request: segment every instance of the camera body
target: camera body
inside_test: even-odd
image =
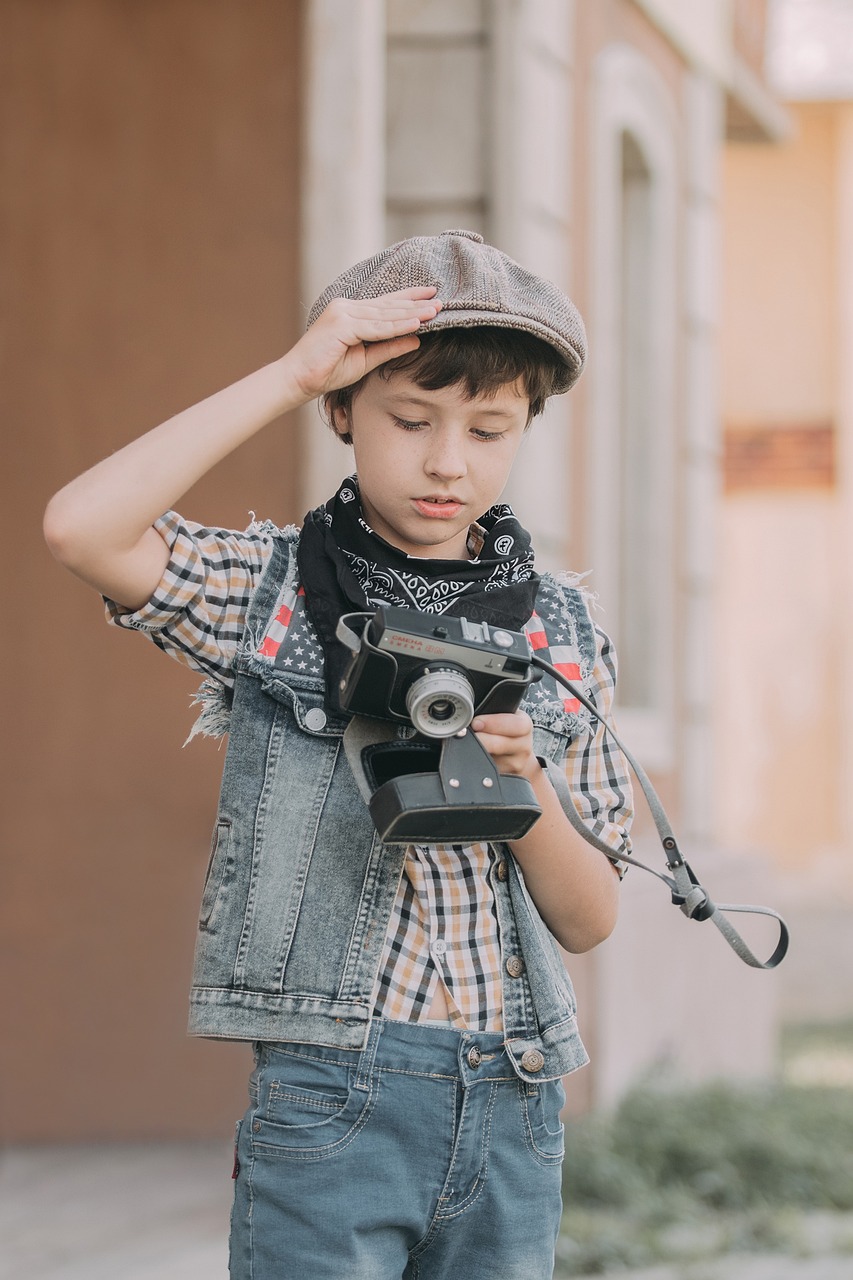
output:
[[[468,843],[473,840],[514,840],[522,837],[542,813],[530,783],[520,776],[502,775],[475,733],[466,731],[476,713],[515,712],[537,672],[526,635],[485,624],[392,606],[340,617],[336,633],[353,655],[338,685],[339,707],[354,716],[343,737],[346,754],[381,839],[387,843]],[[390,722],[412,723],[419,734],[402,740]]]
[[[340,708],[350,713],[410,722],[427,737],[442,738],[453,736],[468,727],[475,714],[515,711],[538,673],[532,664],[530,647],[526,635],[459,617],[425,614],[404,607],[381,607],[372,614],[346,615],[339,624],[338,635],[354,652],[339,685]],[[367,620],[360,637],[348,624],[358,619]]]

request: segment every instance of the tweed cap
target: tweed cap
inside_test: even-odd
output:
[[[457,327],[496,326],[525,331],[553,346],[565,363],[565,378],[554,391],[566,392],[580,376],[586,357],[586,337],[582,318],[571,300],[552,283],[526,270],[498,249],[485,243],[479,234],[465,230],[448,230],[434,236],[417,236],[396,243],[381,252],[356,264],[333,281],[311,308],[307,321],[309,327],[336,297],[368,299],[409,287],[435,286],[443,305],[438,315],[416,331],[421,334]]]

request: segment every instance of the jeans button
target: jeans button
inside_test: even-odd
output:
[[[318,707],[308,709],[305,715],[305,724],[308,729],[314,732],[319,732],[324,728],[327,722],[327,716],[323,709]]]
[[[481,1064],[482,1056],[480,1049],[476,1046],[474,1046],[468,1051],[467,1058],[468,1066],[475,1070]]]
[[[524,1052],[521,1058],[521,1065],[523,1069],[531,1073],[535,1073],[541,1071],[545,1063],[544,1055],[538,1050],[532,1049]]]
[[[518,978],[525,972],[525,964],[523,959],[517,955],[511,955],[506,962],[506,970],[510,977],[514,978]]]
[[[506,859],[502,859],[497,863],[496,872],[499,881],[504,882],[507,880],[508,874],[508,869]]]

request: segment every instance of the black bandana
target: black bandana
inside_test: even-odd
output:
[[[356,477],[349,477],[330,500],[306,515],[297,553],[299,579],[305,591],[307,611],[324,646],[327,702],[335,708],[338,683],[351,652],[335,637],[336,625],[341,614],[387,605],[412,608],[425,612],[460,616],[519,631],[531,617],[539,581],[529,536],[506,504],[496,504],[471,527],[467,544],[471,560],[424,559],[411,556],[384,540],[370,528],[363,516]]]

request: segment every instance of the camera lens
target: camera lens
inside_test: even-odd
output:
[[[438,699],[429,704],[428,713],[431,718],[438,721],[443,721],[448,719],[454,714],[455,705],[450,699]]]
[[[449,737],[467,727],[474,715],[473,688],[463,672],[450,669],[428,670],[411,683],[406,695],[406,707],[415,728],[426,736],[439,737]]]

